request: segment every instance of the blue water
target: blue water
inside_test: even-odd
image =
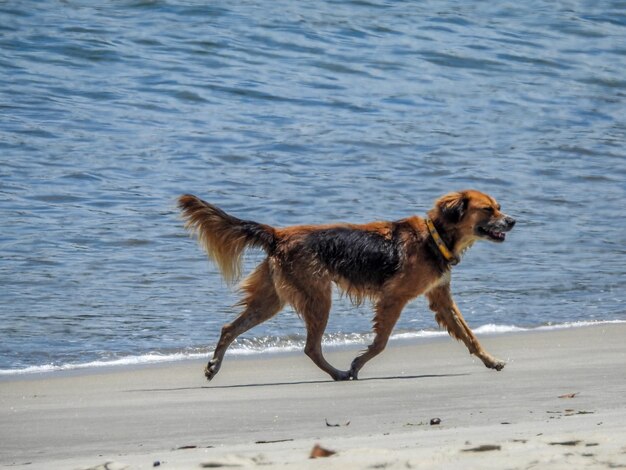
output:
[[[626,319],[626,5],[625,1],[427,2],[341,1],[184,2],[180,1],[8,1],[0,3],[0,368],[7,371],[207,354],[215,344],[221,325],[233,317],[237,295],[226,286],[182,226],[174,205],[177,194],[191,191],[240,217],[277,225],[338,221],[364,222],[424,213],[438,195],[471,186],[492,194],[519,223],[503,245],[477,244],[454,271],[453,286],[458,304],[473,328],[524,327]],[[273,320],[251,331],[234,346],[236,350],[301,346],[304,330],[298,317],[288,309]],[[327,342],[367,341],[371,314],[368,306],[356,308],[336,295]],[[397,330],[408,334],[437,329],[424,300],[416,300],[404,313]],[[248,268],[263,258],[260,252],[250,252]]]

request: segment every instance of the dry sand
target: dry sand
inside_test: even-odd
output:
[[[626,323],[482,337],[482,342],[491,353],[509,362],[502,372],[489,371],[467,353],[463,346],[448,338],[408,343],[395,343],[362,370],[360,381],[333,383],[302,354],[257,356],[253,358],[227,357],[222,369],[211,384],[203,381],[203,362],[192,361],[145,367],[29,376],[0,380],[0,466],[31,469],[212,468],[374,469],[379,468],[495,469],[562,468],[626,468]],[[356,351],[335,351],[328,354],[329,360],[340,367],[347,367]],[[317,444],[337,452],[328,458],[308,459],[311,449]],[[442,421],[437,426],[429,423],[434,417]]]

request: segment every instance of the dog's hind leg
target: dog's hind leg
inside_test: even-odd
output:
[[[271,274],[268,260],[264,260],[241,284],[241,288],[245,295],[238,305],[244,306],[243,312],[231,323],[227,324],[222,328],[221,335],[212,358],[208,363],[205,369],[205,375],[209,381],[216,375],[219,370],[226,351],[230,344],[241,334],[272,317],[282,309],[283,305],[276,291]]]
[[[374,328],[375,338],[371,345],[360,355],[353,360],[349,373],[351,379],[357,380],[359,371],[368,361],[382,352],[386,346],[389,337],[407,301],[398,299],[382,299],[375,304]]]
[[[304,352],[317,366],[332,377],[334,381],[349,380],[350,376],[348,371],[342,371],[337,369],[327,362],[322,353],[322,338],[327,324],[331,306],[331,299],[330,284],[323,294],[319,294],[305,299],[301,294],[299,300],[294,306],[302,316],[305,322],[307,330],[307,337]]]
[[[328,310],[324,312],[322,308],[318,307],[307,312],[308,317],[317,317],[312,321],[307,321],[307,337],[304,351],[320,369],[327,373],[336,381],[349,380],[350,376],[349,371],[342,371],[337,369],[327,362],[323,355],[321,344],[324,330],[326,326],[329,313]]]

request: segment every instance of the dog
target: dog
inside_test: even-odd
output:
[[[304,351],[317,366],[337,381],[358,379],[359,370],[370,360],[382,352],[403,309],[409,301],[421,295],[425,295],[439,325],[445,328],[452,337],[463,342],[471,353],[480,359],[486,367],[500,371],[506,364],[486,352],[467,324],[451,295],[451,268],[459,262],[462,254],[479,239],[502,243],[517,221],[504,213],[494,198],[475,189],[448,193],[436,200],[426,219],[415,215],[396,221],[381,221],[358,225],[354,224],[303,225],[278,228],[252,221],[239,219],[192,195],[183,195],[177,200],[187,229],[197,235],[199,243],[218,267],[227,282],[234,282],[241,277],[241,261],[244,250],[254,246],[265,251],[268,255],[239,285],[244,296],[238,304],[243,310],[234,322],[224,325],[212,358],[205,367],[205,376],[210,381],[219,371],[227,348],[239,335],[276,315],[286,304],[290,304],[305,322],[307,335]],[[372,343],[352,361],[350,369],[346,371],[337,369],[327,362],[322,353],[322,338],[329,317],[333,283],[356,304],[371,300],[374,309],[373,330],[375,335]]]

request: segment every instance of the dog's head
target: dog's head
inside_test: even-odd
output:
[[[503,242],[506,237],[506,233],[512,229],[516,222],[513,218],[503,213],[499,204],[491,196],[475,190],[467,190],[448,194],[436,200],[434,208],[429,212],[429,217],[437,222],[440,226],[452,239],[454,245],[452,248],[456,251],[462,250],[471,245],[474,241],[482,239],[497,242]]]

